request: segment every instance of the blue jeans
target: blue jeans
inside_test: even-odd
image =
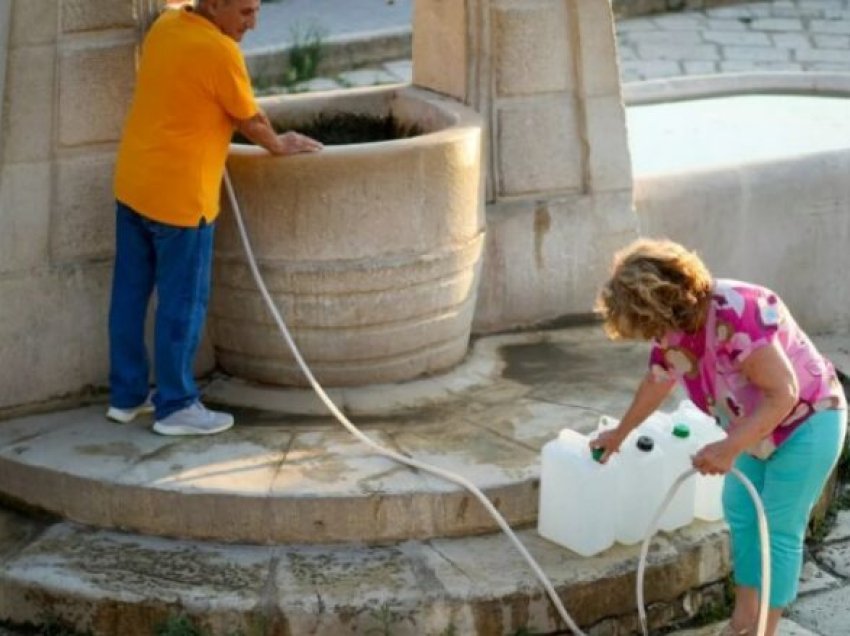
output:
[[[196,401],[200,396],[194,379],[193,366],[205,319],[209,296],[214,225],[201,222],[200,226],[187,228],[167,225],[145,218],[121,202],[116,203],[116,249],[109,322],[111,405],[120,408],[132,408],[142,403],[148,395],[150,367],[144,338],[147,310],[154,287],[158,293],[155,318],[154,359],[157,388],[154,395],[156,418],[160,420]]]
[[[771,574],[770,607],[785,608],[796,597],[801,570],[805,533],[811,511],[841,453],[847,428],[847,410],[827,410],[814,413],[765,461],[743,453],[735,464],[752,482],[762,499],[767,519],[770,540]],[[730,527],[734,576],[737,586],[757,588],[761,586],[761,564],[759,536],[755,509],[747,492],[734,475],[725,478],[723,501],[725,517]]]

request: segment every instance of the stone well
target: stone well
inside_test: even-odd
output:
[[[228,167],[263,275],[298,344],[320,382],[329,385],[356,385],[405,380],[451,367],[465,356],[470,335],[484,235],[481,160],[481,120],[473,111],[430,92],[410,87],[382,87],[298,97],[278,97],[260,100],[269,117],[295,129],[320,114],[348,113],[384,116],[391,114],[403,127],[416,125],[423,133],[406,139],[325,148],[320,154],[275,158],[255,146],[233,144]],[[228,203],[218,229],[210,326],[218,363],[229,374],[265,383],[295,385],[306,383],[271,316],[251,275]]]

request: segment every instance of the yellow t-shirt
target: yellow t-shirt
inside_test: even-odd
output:
[[[248,119],[258,112],[243,57],[235,41],[225,35],[211,22],[187,9],[164,11],[152,26],[145,40],[131,109],[126,122],[118,154],[114,186],[116,198],[144,216],[166,224],[187,227],[197,226],[203,217],[209,223],[218,215],[220,186],[235,119]]]

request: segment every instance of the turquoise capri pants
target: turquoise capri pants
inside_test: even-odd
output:
[[[734,465],[749,478],[759,493],[765,509],[770,537],[771,574],[770,607],[783,608],[796,598],[801,571],[804,539],[810,513],[842,451],[847,427],[847,410],[828,410],[814,413],[765,461],[743,453]],[[736,477],[727,474],[723,494],[724,513],[731,532],[733,570],[736,585],[761,589],[761,559],[758,526],[755,509],[749,494]]]

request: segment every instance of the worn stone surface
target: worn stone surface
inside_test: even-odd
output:
[[[38,269],[19,277],[0,277],[0,297],[18,301],[0,303],[0,397],[0,408],[9,407],[59,397],[70,392],[80,391],[82,387],[103,384],[107,376],[106,325],[111,264],[104,263],[75,267],[71,266],[52,270]]]
[[[132,33],[121,38],[97,40],[94,45],[84,48],[61,46],[58,68],[58,142],[65,147],[118,140],[133,92],[136,44]]]
[[[805,595],[818,592],[836,587],[840,584],[840,579],[834,576],[819,566],[817,562],[807,558],[804,562],[799,583],[799,595]]]
[[[114,251],[114,204],[113,183],[115,158],[113,152],[75,156],[58,162],[56,168],[55,204],[51,227],[51,254],[55,262],[80,261],[111,256]]]
[[[47,266],[49,237],[52,170],[50,162],[10,163],[0,167],[0,214],[5,219],[4,231],[0,233],[0,273],[6,274],[15,273],[22,274],[35,268]]]
[[[150,417],[120,427],[105,420],[101,406],[0,422],[0,489],[9,496],[83,522],[106,527],[128,528],[144,533],[235,541],[282,542],[382,541],[476,533],[495,529],[483,508],[455,485],[396,463],[360,443],[324,412],[314,410],[310,416],[258,410],[250,390],[240,397],[238,383],[218,393],[236,407],[237,427],[214,438],[167,438],[150,435]],[[540,448],[565,426],[589,433],[602,413],[617,414],[624,410],[645,366],[646,345],[608,343],[597,326],[482,339],[463,368],[466,374],[385,388],[345,389],[339,406],[362,413],[354,419],[373,441],[400,453],[462,475],[488,493],[511,524],[530,523],[536,519]],[[264,403],[285,410],[288,392],[277,401]],[[293,413],[304,413],[303,405],[293,404]]]
[[[837,512],[834,524],[825,538],[825,543],[831,543],[850,539],[850,510],[841,510]]]
[[[3,162],[43,162],[52,158],[54,121],[54,90],[56,47],[52,44],[43,44],[10,49],[8,56],[4,90],[8,97],[3,109]],[[15,2],[16,6],[23,3]]]
[[[593,196],[574,195],[543,201],[524,200],[490,205],[488,211],[488,227],[483,270],[475,317],[474,331],[485,333],[510,325],[533,325],[545,318],[554,319],[565,314],[588,314],[600,285],[608,274],[610,255],[636,237],[637,231],[629,190],[599,193]],[[509,287],[512,291],[509,296],[503,291]],[[574,268],[574,263],[581,263],[581,268]]]
[[[467,35],[471,18],[466,7],[458,2],[414,2],[413,28],[418,33],[429,33],[428,37],[415,37],[412,44],[414,64],[412,74],[415,85],[449,95],[468,104],[472,104],[472,87],[468,86],[468,78],[469,66],[472,62],[467,43]],[[447,59],[455,60],[454,64],[448,66],[443,63]]]
[[[141,4],[128,1],[117,2],[113,0],[61,0],[61,23],[62,29],[65,33],[97,30],[120,27],[129,27],[135,25],[134,10],[134,4]]]
[[[571,41],[571,23],[566,1],[560,0],[547,0],[542,2],[494,5],[491,13],[494,47],[495,78],[497,94],[501,97],[572,91],[575,82],[574,70],[569,66]],[[541,47],[540,42],[548,42],[549,46]]]
[[[833,544],[827,544],[817,554],[818,561],[843,578],[850,578],[850,544],[844,542]]]
[[[801,598],[796,601],[789,612],[789,618],[795,622],[804,626],[815,634],[820,634],[824,636],[837,636],[847,633],[847,628],[850,623],[850,587],[845,586],[840,588],[822,593]]]
[[[13,47],[52,43],[56,37],[58,13],[60,3],[55,0],[25,0],[24,2],[12,1],[10,44]]]
[[[100,531],[60,523],[23,543],[20,550],[0,565],[0,617],[18,622],[37,620],[47,608],[54,617],[98,635],[149,636],[156,624],[178,609],[216,636],[256,627],[262,618],[274,634],[362,634],[381,629],[400,635],[472,634],[512,633],[519,629],[553,631],[558,625],[548,602],[524,560],[515,553],[502,535],[367,547],[359,545],[257,547],[241,545],[201,544]],[[583,559],[537,537],[533,531],[522,531],[518,537],[542,565],[578,622],[586,626],[601,616],[620,622],[633,612],[633,570],[639,549],[618,547],[592,559]],[[720,580],[728,567],[723,556],[726,551],[725,532],[718,526],[698,525],[661,540],[653,548],[647,573],[648,595],[654,604],[675,607],[684,590]],[[705,566],[693,567],[701,559]]]
[[[498,194],[509,196],[577,191],[583,186],[583,166],[581,152],[581,119],[574,103],[564,94],[557,94],[531,101],[509,102],[498,107],[495,125],[495,140],[499,150],[497,178]]]

